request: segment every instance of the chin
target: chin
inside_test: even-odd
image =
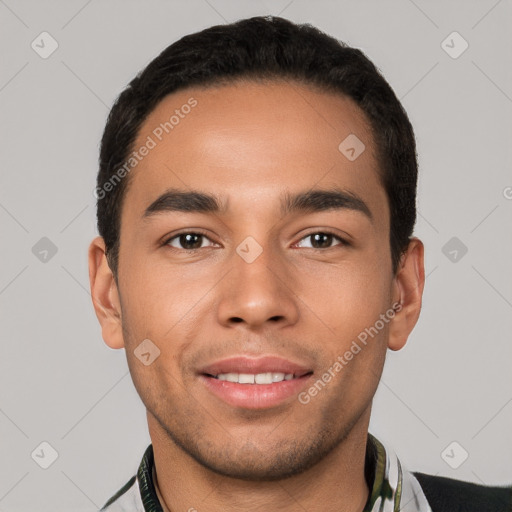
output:
[[[341,442],[340,438],[324,432],[320,432],[315,435],[310,435],[305,439],[296,441],[286,440],[271,446],[267,443],[261,447],[249,440],[237,449],[235,440],[227,440],[227,446],[214,446],[208,442],[194,443],[178,443],[181,449],[185,451],[202,466],[217,474],[234,479],[257,482],[283,480],[301,474],[313,467],[326,456]]]

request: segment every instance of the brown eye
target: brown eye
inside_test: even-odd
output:
[[[203,247],[203,242],[206,240],[210,240],[206,236],[200,233],[188,232],[190,233],[182,233],[168,240],[166,244],[176,249],[193,250]]]
[[[333,241],[342,242],[334,245],[347,245],[343,239],[332,233],[321,231],[323,232],[318,232],[312,233],[304,237],[297,245],[301,247],[307,247],[315,249],[327,249],[333,247]],[[310,239],[310,245],[304,245],[303,241]]]

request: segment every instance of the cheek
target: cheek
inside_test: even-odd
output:
[[[168,362],[163,359],[162,355],[147,367],[136,357],[132,353],[131,357],[127,355],[128,364],[132,380],[138,394],[147,409],[151,411],[158,410],[160,404],[171,403],[176,401],[175,397],[182,386],[173,375],[172,369],[169,366]]]
[[[127,356],[135,384],[141,395],[151,396],[152,391],[165,389],[166,385],[181,379],[178,369],[182,367],[183,356],[189,349],[197,335],[198,326],[202,325],[201,318],[204,313],[205,295],[211,287],[205,275],[187,276],[178,268],[170,269],[168,265],[151,262],[146,257],[138,260],[134,257],[131,261],[132,273],[125,265],[125,272],[120,277],[120,281],[123,333]],[[157,355],[157,359],[146,367],[136,355],[148,351]],[[151,344],[146,348],[140,349],[143,340],[150,340]]]
[[[171,269],[165,262],[142,256],[131,255],[129,266],[125,265],[123,275],[120,274],[121,296],[123,307],[123,320],[127,321],[132,329],[136,329],[139,334],[149,337],[153,336],[158,339],[164,338],[184,320],[194,316],[194,307],[202,298],[210,287],[204,276],[200,275],[193,276],[194,272],[178,265]]]
[[[303,274],[302,284],[297,295],[304,297],[304,301],[312,312],[320,319],[341,339],[347,340],[350,336],[355,336],[366,327],[371,326],[388,307],[390,296],[390,281],[382,271],[381,266],[371,261],[349,261],[339,264],[335,264],[316,267],[316,271],[311,271]]]

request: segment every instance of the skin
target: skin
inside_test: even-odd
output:
[[[363,112],[349,99],[290,82],[258,83],[244,82],[215,88],[191,88],[166,96],[141,126],[135,148],[143,144],[154,129],[193,96],[199,104],[132,170],[122,212],[118,278],[117,283],[106,261],[103,238],[94,238],[89,249],[90,281],[93,300],[105,343],[113,349],[124,348],[135,387],[147,409],[148,426],[155,453],[155,466],[159,491],[169,510],[229,511],[261,510],[362,511],[369,492],[364,476],[364,458],[372,400],[379,381],[387,350],[402,349],[419,316],[424,283],[423,243],[413,237],[395,275],[391,269],[389,205],[379,178],[372,134]],[[255,411],[230,406],[207,391],[196,373],[200,366],[231,355],[276,355],[305,364],[314,371],[306,390],[350,347],[354,339],[399,301],[403,308],[306,406],[293,397],[272,408]],[[367,205],[373,218],[350,209],[280,215],[280,194],[335,187],[357,194]],[[161,212],[143,220],[143,212],[158,196],[171,187],[213,193],[226,202],[226,210],[216,213]],[[352,132],[365,144],[366,150],[351,163],[337,147]],[[150,339],[162,353],[153,363],[145,367],[133,354],[143,339]],[[260,256],[249,264],[236,253],[237,246],[249,235],[264,249]],[[165,245],[172,236],[201,229],[207,235],[193,252],[186,252],[177,238]],[[348,246],[334,237],[315,249],[311,235],[327,231],[349,242]]]

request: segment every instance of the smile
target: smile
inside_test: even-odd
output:
[[[281,372],[267,372],[263,373],[254,374],[246,373],[223,373],[212,377],[214,377],[223,381],[242,384],[270,384],[294,379],[294,375],[291,373],[286,374]]]
[[[307,365],[295,363],[291,361],[280,357],[272,356],[253,358],[245,356],[237,356],[215,362],[201,368],[198,376],[210,394],[231,406],[244,409],[269,409],[280,405],[292,400],[301,391],[306,388],[313,372]]]

